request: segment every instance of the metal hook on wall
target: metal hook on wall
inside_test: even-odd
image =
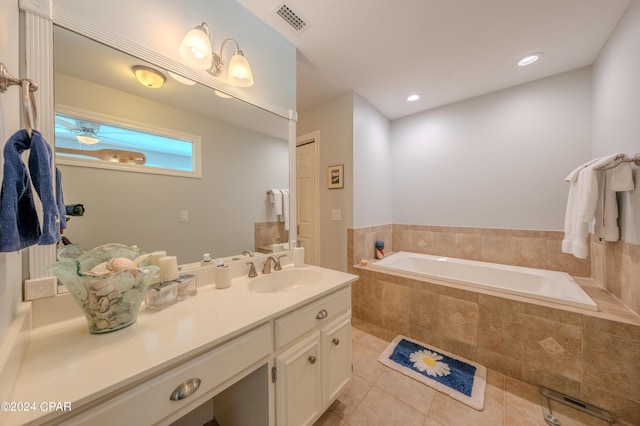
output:
[[[26,129],[29,137],[31,137],[33,130],[37,128],[37,111],[34,93],[38,88],[38,85],[33,80],[27,79],[17,79],[10,74],[2,62],[0,65],[0,93],[4,93],[8,87],[15,85],[21,86],[22,96],[22,111]]]

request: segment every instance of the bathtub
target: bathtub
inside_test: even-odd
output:
[[[568,273],[523,267],[421,254],[406,252],[397,252],[383,259],[372,263],[370,269],[396,274],[412,278],[432,279],[459,284],[476,288],[506,293],[563,305],[598,311],[597,305],[593,301]]]

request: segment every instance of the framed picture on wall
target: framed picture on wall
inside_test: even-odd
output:
[[[343,164],[338,165],[328,166],[328,189],[339,189],[344,188]]]

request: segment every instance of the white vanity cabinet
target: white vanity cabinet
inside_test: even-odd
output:
[[[349,286],[275,321],[276,345],[275,367],[272,377],[275,381],[276,423],[282,426],[295,426],[312,424],[330,405],[349,382],[352,374],[351,361],[351,333],[350,288]]]
[[[226,344],[183,364],[171,369],[165,373],[145,381],[129,390],[95,401],[91,407],[81,408],[82,413],[62,420],[64,425],[126,425],[165,424],[183,415],[214,396],[218,392],[256,369],[256,363],[265,363],[271,353],[272,341],[272,333],[270,324],[266,324]],[[262,414],[267,417],[266,411]]]

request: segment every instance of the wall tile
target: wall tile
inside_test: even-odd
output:
[[[584,334],[584,347],[583,382],[588,385],[593,386],[624,397],[640,402],[640,341],[628,339],[587,328]]]
[[[478,234],[471,234],[459,233],[455,235],[455,250],[456,252],[455,257],[465,259],[476,260],[480,260],[482,249],[482,236]]]
[[[519,361],[521,365],[524,358],[524,314],[501,309],[497,309],[489,306],[480,304],[479,307],[478,347],[485,350]]]
[[[539,238],[533,238],[513,237],[511,240],[513,255],[512,253],[513,259],[512,260],[514,265],[543,269],[547,267],[545,254],[546,250],[546,241]]]
[[[545,319],[529,315],[525,316],[525,333],[524,346],[525,352],[524,363],[525,367],[561,376],[576,381],[580,380],[582,361],[581,353],[582,347],[582,327]]]
[[[495,352],[490,349],[487,349],[479,347],[477,353],[476,361],[488,368],[515,379],[522,380],[523,374],[523,361],[507,357],[500,353]]]
[[[509,237],[482,236],[482,250],[480,258],[483,261],[496,263],[513,264],[513,259],[511,247],[511,238]]]
[[[581,400],[588,402],[596,406],[601,407],[615,414],[620,419],[627,422],[630,425],[637,425],[640,418],[640,402],[615,394],[605,391],[600,388],[583,383]]]
[[[478,325],[478,304],[447,296],[440,296],[437,312],[437,332],[445,337],[465,343],[473,345],[477,345]]]

